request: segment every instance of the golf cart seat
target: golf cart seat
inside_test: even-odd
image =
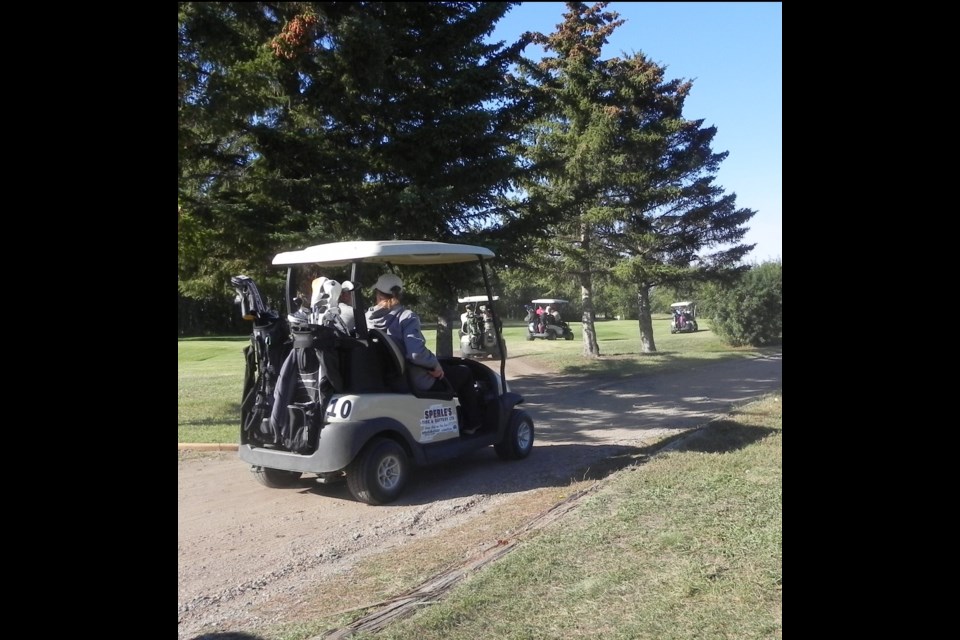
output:
[[[406,359],[396,342],[380,329],[369,329],[369,338],[372,345],[380,345],[381,352],[384,356],[385,369],[390,389],[398,393],[411,393],[415,396],[421,398],[452,399],[455,393],[449,381],[444,377],[432,388],[427,390],[419,390],[412,382],[412,365]]]

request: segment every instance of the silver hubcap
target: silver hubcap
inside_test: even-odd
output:
[[[377,477],[379,485],[385,489],[391,489],[395,487],[399,481],[401,466],[399,459],[393,456],[382,459],[377,470]]]
[[[517,444],[521,450],[529,447],[531,440],[531,430],[528,422],[524,421],[518,428],[517,435]]]

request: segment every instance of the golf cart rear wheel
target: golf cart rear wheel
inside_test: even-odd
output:
[[[401,493],[407,482],[409,475],[409,462],[406,454],[402,447],[394,441],[386,438],[377,438],[368,443],[347,469],[347,485],[354,498],[363,503],[374,505],[384,504],[394,501]]]
[[[510,416],[508,425],[503,439],[494,445],[495,451],[498,457],[503,460],[514,460],[526,458],[531,452],[534,439],[534,424],[532,419],[525,411],[518,409],[513,409]]]
[[[258,466],[252,466],[251,471],[258,482],[269,488],[285,488],[293,486],[298,482],[301,477],[301,472],[296,472],[269,468]]]

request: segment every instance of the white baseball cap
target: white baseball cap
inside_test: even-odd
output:
[[[387,273],[380,276],[374,286],[374,289],[390,296],[397,296],[402,291],[403,285],[403,281],[396,275],[391,273]]]

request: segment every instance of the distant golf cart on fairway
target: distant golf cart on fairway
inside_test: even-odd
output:
[[[698,327],[695,317],[695,302],[683,301],[671,304],[673,316],[671,322],[671,333],[692,333],[698,331]]]
[[[499,300],[499,295],[489,298],[485,295],[476,295],[459,298],[458,302],[465,305],[465,311],[461,315],[461,327],[459,332],[462,357],[467,358],[482,359],[486,358],[501,359],[506,352],[506,348],[502,338],[498,339],[498,334],[502,333],[502,322],[494,322],[491,306],[492,301]],[[502,353],[500,347],[503,343]]]
[[[525,318],[528,328],[527,340],[531,341],[539,338],[549,340],[565,339],[570,340],[574,339],[573,331],[566,322],[559,318],[559,306],[567,304],[567,300],[550,298],[532,299],[532,304],[537,306],[526,305],[527,314]]]

